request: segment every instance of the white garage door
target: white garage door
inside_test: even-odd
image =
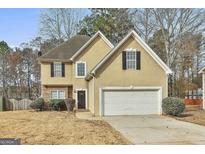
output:
[[[103,91],[103,114],[106,115],[137,115],[156,114],[160,114],[159,90],[105,90],[107,91]]]

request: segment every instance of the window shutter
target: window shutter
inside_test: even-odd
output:
[[[122,54],[122,69],[125,70],[126,70],[126,51],[123,51]]]
[[[65,77],[65,63],[62,63],[62,77]]]
[[[139,70],[141,69],[141,55],[140,51],[137,51],[136,54],[136,69]]]
[[[54,77],[54,63],[51,63],[51,77]]]

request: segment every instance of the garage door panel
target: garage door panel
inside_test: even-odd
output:
[[[104,115],[135,115],[154,114],[158,114],[159,112],[159,98],[158,91],[156,90],[151,90],[153,91],[147,90],[137,90],[133,91],[129,90],[119,91],[109,90],[111,91],[104,91],[103,94],[103,103]]]

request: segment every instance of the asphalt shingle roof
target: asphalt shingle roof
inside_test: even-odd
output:
[[[53,60],[58,60],[69,61],[70,58],[85,44],[90,38],[89,36],[83,35],[77,35],[75,36],[63,43],[53,49],[49,51],[45,54],[38,58],[40,61]]]

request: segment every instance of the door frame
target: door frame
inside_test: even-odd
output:
[[[148,86],[141,87],[137,86],[131,86],[127,87],[107,87],[99,88],[99,114],[100,116],[104,116],[104,99],[103,101],[104,95],[103,97],[104,91],[114,90],[112,91],[125,90],[131,91],[134,90],[132,91],[137,90],[156,90],[158,91],[158,95],[159,99],[158,102],[159,110],[158,112],[161,116],[162,112],[162,87]]]
[[[76,103],[75,103],[77,110],[78,108],[78,91],[85,91],[85,109],[89,108],[88,107],[87,100],[87,89],[85,88],[77,88],[79,89],[75,89],[76,93],[75,97],[76,99]]]

